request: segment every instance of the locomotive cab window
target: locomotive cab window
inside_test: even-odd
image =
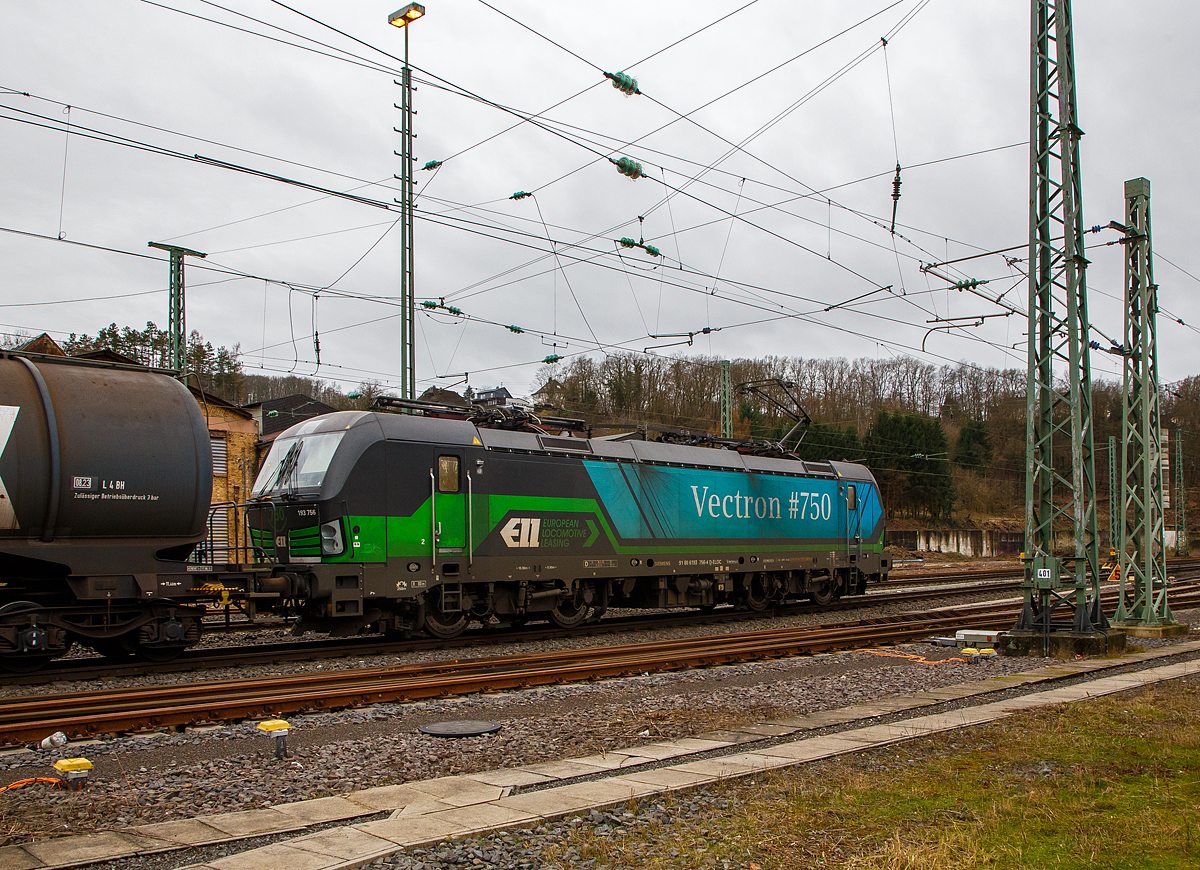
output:
[[[856,486],[852,484],[847,486],[847,491],[846,495],[847,499],[847,510],[852,511],[858,510],[857,509]]]
[[[460,491],[459,474],[460,461],[458,456],[439,456],[438,461],[438,491],[445,493],[455,493]]]

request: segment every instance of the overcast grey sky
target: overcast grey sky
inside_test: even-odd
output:
[[[410,59],[417,68],[415,165],[445,159],[438,172],[418,171],[417,298],[443,299],[466,314],[418,313],[418,386],[453,384],[469,371],[472,386],[529,391],[544,356],[621,350],[741,356],[920,356],[930,361],[1024,368],[1024,317],[991,317],[981,328],[928,334],[930,319],[1002,314],[1002,309],[922,274],[919,264],[1024,244],[1027,237],[1028,157],[1028,137],[1029,3],[938,0],[652,0],[637,4],[517,0],[428,0],[426,17],[411,28]],[[94,332],[105,325],[167,325],[166,263],[53,241],[54,237],[146,255],[149,240],[168,241],[210,254],[188,264],[187,324],[216,344],[240,345],[246,370],[398,384],[399,215],[258,177],[88,138],[93,130],[392,203],[400,165],[395,61],[269,0],[106,0],[0,0],[0,87],[21,93],[0,95],[0,227],[51,238],[0,233],[0,331]],[[1197,138],[1196,52],[1200,3],[1087,0],[1074,4],[1086,224],[1123,219],[1123,181],[1143,175],[1151,179],[1156,274],[1165,315],[1159,324],[1162,380],[1196,374],[1197,279],[1200,263],[1192,237],[1200,176],[1192,160]],[[381,50],[402,56],[403,34],[385,22],[399,0],[340,3],[298,0],[288,5]],[[1121,340],[1122,249],[1105,245],[1090,251],[1090,318],[1105,335]],[[1026,288],[1017,265],[992,255],[961,264],[956,276],[991,280],[986,289],[1025,309]],[[522,113],[541,113],[562,135],[528,124],[500,135],[516,117],[451,90],[452,86]],[[623,96],[602,78],[602,71],[630,70],[646,96]],[[647,177],[632,182],[599,156],[611,153],[641,160]],[[341,49],[366,60],[350,63],[193,17],[201,16],[345,58]],[[888,232],[896,157],[904,167],[896,238]],[[615,245],[621,236],[643,238],[663,251],[662,261]],[[1114,356],[1094,354],[1097,375],[1120,377]],[[709,24],[713,26],[644,62],[637,62]],[[321,335],[321,367],[313,358],[313,324]],[[885,284],[894,287],[825,312]],[[1087,237],[1091,245],[1117,237],[1109,231]]]

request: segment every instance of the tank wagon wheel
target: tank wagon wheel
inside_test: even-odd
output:
[[[57,656],[53,654],[11,654],[9,655],[0,655],[0,669],[10,673],[21,674],[32,673],[43,667]]]
[[[156,620],[133,632],[128,633],[119,639],[119,643],[126,651],[143,660],[156,663],[168,662],[174,660],[199,639],[199,624],[193,620],[167,618]],[[189,638],[189,633],[195,635]]]
[[[464,631],[470,620],[470,614],[465,611],[446,612],[442,610],[440,601],[431,596],[426,596],[425,605],[424,630],[432,636],[441,639],[450,639],[456,637]]]
[[[0,654],[0,668],[11,673],[31,673],[43,667],[53,659],[65,653],[66,649],[52,652],[15,652]],[[35,611],[40,608],[36,603],[28,601],[13,601],[0,608],[0,616],[18,614],[29,611]],[[67,649],[71,644],[68,640]]]

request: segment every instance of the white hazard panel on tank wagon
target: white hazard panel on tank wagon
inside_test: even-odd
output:
[[[16,406],[0,406],[0,458],[2,458],[12,432],[20,407]],[[0,528],[11,529],[17,529],[18,525],[14,509],[9,495],[2,477],[0,477]]]

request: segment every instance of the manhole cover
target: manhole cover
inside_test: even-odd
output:
[[[433,736],[449,738],[477,736],[493,733],[501,729],[501,725],[495,722],[479,720],[463,720],[432,723],[420,726],[418,730],[423,733]]]

